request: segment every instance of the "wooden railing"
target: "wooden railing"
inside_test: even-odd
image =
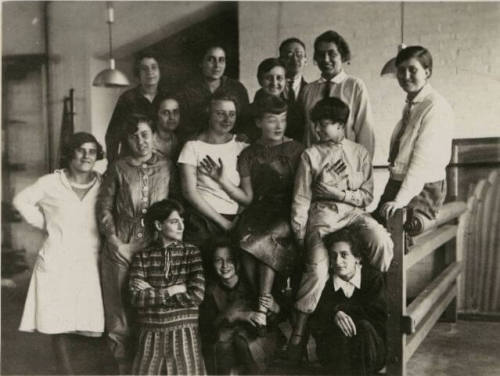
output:
[[[458,279],[462,270],[462,253],[459,248],[461,243],[456,241],[458,234],[463,233],[462,218],[468,210],[464,202],[452,202],[444,205],[439,214],[437,219],[426,224],[424,233],[411,239],[412,245],[407,244],[408,237],[403,228],[406,218],[406,211],[402,208],[389,220],[388,227],[394,243],[394,257],[390,268],[387,274],[387,289],[389,294],[388,347],[388,354],[387,371],[389,375],[406,375],[406,364],[439,318],[444,314],[451,320],[456,320],[457,300],[459,286]],[[447,265],[443,271],[408,305],[407,300],[407,278],[409,269],[443,246],[447,251]]]

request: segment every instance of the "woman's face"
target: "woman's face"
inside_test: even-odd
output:
[[[275,66],[270,70],[264,73],[261,78],[260,83],[264,91],[269,94],[275,96],[279,96],[283,91],[285,87],[285,69],[280,66]]]
[[[354,276],[356,269],[356,265],[360,264],[360,259],[356,257],[352,254],[351,247],[349,243],[341,241],[342,242],[337,242],[332,245],[329,250],[330,267],[334,272],[334,274],[345,280],[350,280]]]
[[[332,141],[336,143],[340,142],[344,139],[345,135],[344,130],[344,125],[338,122],[336,122],[330,119],[321,119],[315,123],[315,129],[321,141]]]
[[[93,141],[84,143],[74,150],[73,157],[69,164],[70,171],[79,172],[88,172],[92,171],[94,166],[97,159],[97,153],[98,151],[97,146]]]
[[[145,57],[140,61],[139,66],[139,78],[142,86],[147,86],[158,85],[160,78],[160,71],[158,63],[154,58],[149,57]]]
[[[334,77],[342,71],[342,65],[343,65],[341,53],[339,52],[338,47],[335,43],[331,42],[320,42],[317,46],[314,54],[314,58],[322,74],[326,79],[330,79]]]
[[[226,67],[226,56],[225,51],[219,47],[215,47],[208,50],[204,56],[201,65],[202,73],[205,78],[211,80],[216,80],[220,79],[223,75]]]
[[[269,141],[275,141],[275,142],[283,140],[284,135],[286,128],[287,116],[287,112],[280,113],[282,114],[264,113],[263,118],[258,119],[256,123],[258,128],[260,128],[262,132],[262,139]]]
[[[231,279],[236,276],[236,261],[232,257],[230,249],[227,247],[220,247],[215,250],[213,258],[213,264],[215,271],[217,275],[221,280],[226,281]]]
[[[236,108],[234,102],[229,100],[217,100],[211,102],[210,107],[209,126],[211,130],[219,134],[223,134],[228,133],[232,130],[235,124],[236,118]]]
[[[158,111],[158,129],[168,132],[172,132],[178,127],[180,119],[180,114],[178,101],[174,99],[166,99],[160,103]]]
[[[137,131],[127,137],[128,144],[132,152],[133,157],[137,158],[146,157],[152,153],[152,136],[153,134],[151,128],[148,123],[140,122],[137,127]]]
[[[402,89],[409,94],[415,94],[419,92],[427,82],[431,72],[428,68],[424,68],[420,62],[417,58],[411,58],[404,61],[398,65],[397,70],[397,76],[398,82]]]
[[[184,227],[184,223],[183,219],[177,211],[173,211],[168,218],[161,222],[157,220],[155,223],[157,230],[162,238],[166,240],[174,240],[181,241],[183,236]]]

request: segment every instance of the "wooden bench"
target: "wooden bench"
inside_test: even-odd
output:
[[[464,231],[462,218],[467,212],[467,205],[462,202],[453,202],[444,205],[435,221],[427,225],[425,232],[413,238],[413,244],[408,244],[408,237],[403,228],[406,218],[406,211],[400,208],[389,221],[388,227],[394,243],[394,255],[392,263],[387,275],[387,285],[389,310],[388,331],[388,352],[387,375],[406,375],[406,364],[439,318],[444,314],[448,320],[456,321],[458,291],[459,287],[458,279],[462,271],[461,235]],[[408,271],[413,266],[443,247],[446,254],[446,265],[443,271],[429,283],[409,305],[407,301],[407,289]]]

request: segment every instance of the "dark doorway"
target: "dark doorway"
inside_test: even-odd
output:
[[[151,52],[158,57],[161,70],[161,79],[160,86],[169,92],[176,92],[189,80],[200,73],[199,63],[202,51],[207,47],[215,43],[222,45],[226,51],[227,64],[225,74],[232,78],[239,78],[239,48],[238,25],[238,11],[236,2],[227,2],[219,13],[204,20],[188,27],[183,30],[137,52],[139,54],[146,51]]]

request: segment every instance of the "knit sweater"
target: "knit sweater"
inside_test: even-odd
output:
[[[160,242],[153,242],[148,248],[135,254],[130,269],[129,290],[131,297],[131,303],[137,310],[139,324],[144,327],[155,328],[161,328],[191,325],[198,325],[198,308],[204,297],[205,283],[200,252],[195,246],[181,242],[175,242],[165,248]],[[187,291],[173,295],[168,294],[167,287],[185,283]],[[153,287],[141,290],[133,288],[133,281],[138,279],[148,283]]]

